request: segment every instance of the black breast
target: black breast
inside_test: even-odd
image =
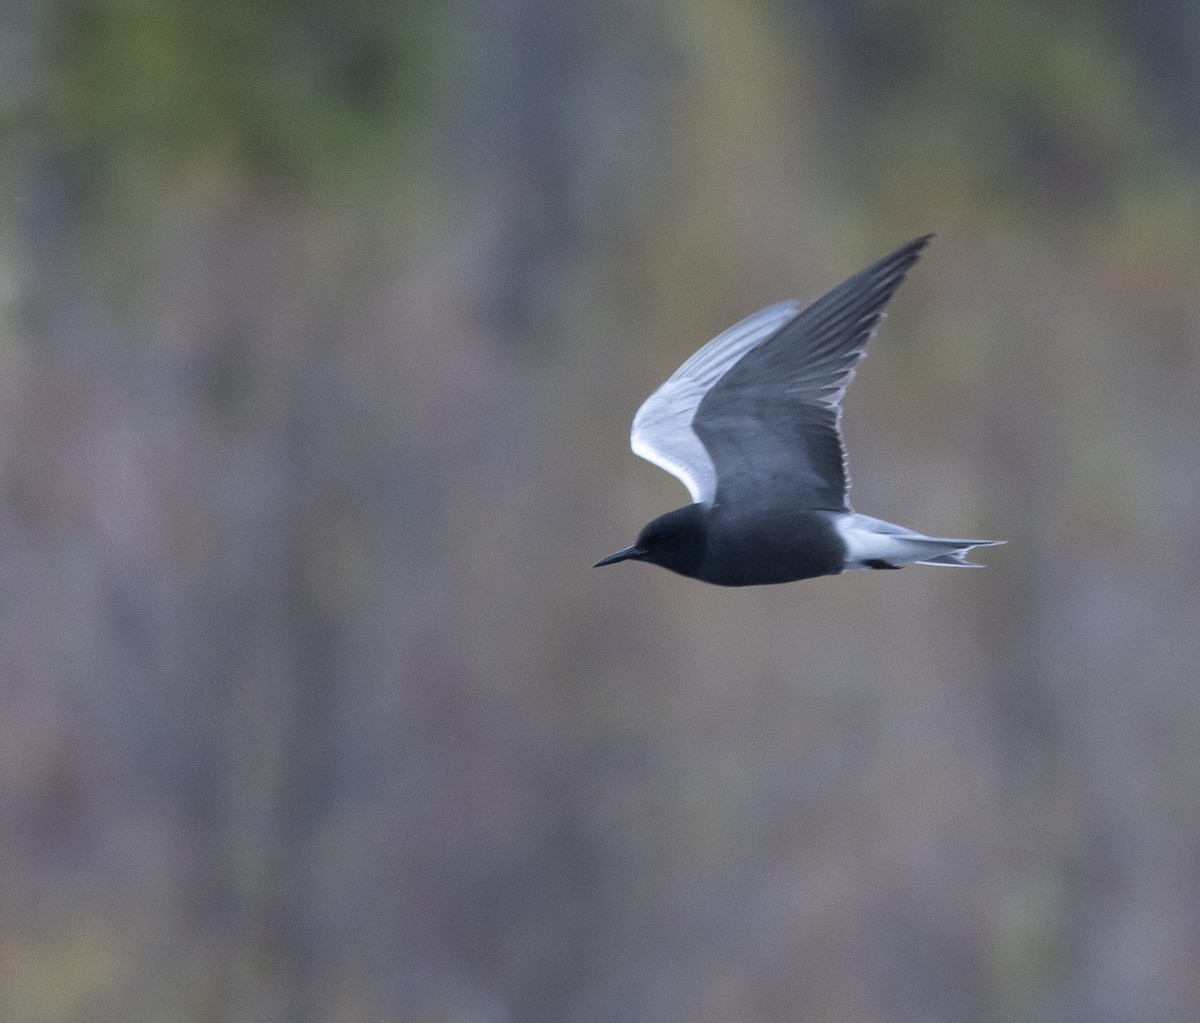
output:
[[[691,575],[716,585],[737,586],[772,584],[840,573],[845,567],[846,547],[833,527],[833,513],[807,510],[771,510],[765,509],[726,511],[718,503],[707,515],[705,556]]]

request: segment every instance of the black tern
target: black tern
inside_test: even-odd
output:
[[[849,569],[898,569],[911,563],[980,568],[964,557],[973,548],[1005,542],[932,537],[854,511],[848,500],[849,479],[840,428],[842,399],[888,302],[933,235],[912,241],[867,267],[806,307],[790,301],[767,307],[725,331],[700,349],[643,403],[632,422],[632,451],[675,476],[687,487],[694,503],[659,516],[643,528],[636,543],[597,562],[595,568],[630,559],[651,562],[685,576],[723,586],[774,584],[839,573]]]

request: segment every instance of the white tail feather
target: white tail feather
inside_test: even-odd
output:
[[[972,548],[1002,544],[1006,541],[939,538],[917,533],[895,524],[856,513],[848,513],[835,521],[835,527],[847,546],[846,568],[899,568],[912,563],[954,567],[984,567],[966,560],[965,556]]]

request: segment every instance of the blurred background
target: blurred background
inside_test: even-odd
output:
[[[925,0],[620,0],[595,7],[536,0],[289,2],[282,0],[8,0],[0,24],[0,1019],[13,1022],[848,1023],[1200,1020],[1200,7],[1188,0]],[[898,244],[930,230],[940,236],[901,290],[845,404],[857,508],[936,534],[1008,538],[981,573],[915,568],[743,591],[713,589],[648,566],[588,567],[687,496],[680,484],[628,452],[628,423],[641,400],[699,344],[763,304],[815,296]]]

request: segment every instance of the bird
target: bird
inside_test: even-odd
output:
[[[647,562],[710,584],[735,587],[784,583],[860,569],[899,569],[910,564],[982,568],[964,557],[973,548],[997,545],[1006,541],[933,537],[855,511],[850,504],[846,452],[841,432],[842,398],[884,314],[883,309],[934,236],[930,234],[911,241],[858,272],[807,306],[790,300],[764,308],[714,338],[683,363],[638,409],[631,427],[632,451],[681,480],[693,502],[657,517],[641,530],[635,543],[596,562],[595,568],[629,560]]]

